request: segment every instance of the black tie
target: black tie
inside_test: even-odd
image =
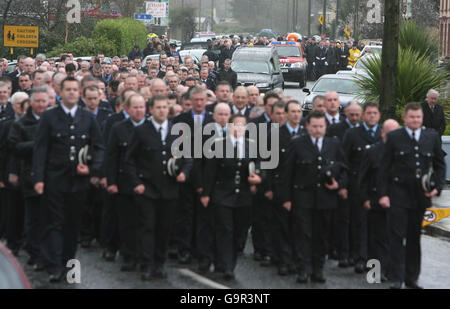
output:
[[[69,122],[72,123],[73,122],[73,118],[70,112],[66,115],[68,115]]]
[[[332,118],[332,123],[335,124],[336,124],[336,119],[334,118]]]
[[[319,153],[320,153],[320,151],[318,142],[318,138],[316,138],[315,141],[315,146]]]
[[[415,131],[412,131],[412,138],[413,142],[416,142],[415,133]]]
[[[164,141],[162,129],[162,127],[160,127],[158,131],[162,142],[163,141]]]

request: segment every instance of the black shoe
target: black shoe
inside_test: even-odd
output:
[[[49,275],[49,282],[52,283],[57,283],[61,282],[66,274],[66,272],[64,271],[58,271],[60,272],[56,272]]]
[[[360,261],[356,263],[354,271],[357,273],[361,274],[364,273],[364,272],[366,268],[363,262],[361,261]]]
[[[91,246],[91,240],[85,239],[86,240],[82,240],[81,243],[81,247],[84,248],[90,248]]]
[[[403,287],[403,286],[402,282],[395,282],[390,285],[390,289],[402,289]]]
[[[339,260],[339,259],[338,255],[337,250],[332,250],[329,255],[329,258],[332,260]]]
[[[261,261],[263,260],[263,256],[262,254],[258,252],[254,252],[253,259],[256,261]]]
[[[320,273],[316,273],[312,275],[311,280],[318,283],[326,283],[326,280],[322,272],[318,272]]]
[[[350,266],[349,261],[347,259],[343,259],[339,261],[338,267],[342,268],[346,268]]]
[[[124,261],[122,265],[120,270],[123,272],[134,271],[136,268],[136,263],[133,261]]]
[[[272,261],[271,257],[266,255],[267,256],[263,256],[262,263],[261,261],[260,266],[265,267],[270,267],[272,265]]]
[[[406,287],[410,289],[423,289],[423,287],[419,286],[417,282],[415,281],[406,281],[405,284]]]
[[[153,277],[159,279],[165,279],[167,278],[167,274],[163,268],[164,267],[157,267],[153,272]]]
[[[204,273],[209,272],[211,266],[211,262],[207,259],[204,259],[199,262],[199,268],[198,268],[200,272]]]
[[[106,249],[103,253],[103,257],[106,261],[111,262],[115,261],[116,256],[116,252],[112,251],[113,250]]]
[[[141,276],[141,280],[144,281],[151,281],[153,278],[153,276],[151,272],[147,271],[148,272],[144,272]]]
[[[184,264],[184,265],[192,263],[191,262],[191,254],[188,252],[181,252],[178,257],[178,261],[180,264]]]
[[[278,275],[282,276],[286,276],[290,273],[289,272],[288,266],[284,265],[280,265],[278,269]]]
[[[226,280],[234,280],[235,278],[235,276],[233,272],[231,271],[225,271],[223,278]]]
[[[302,273],[299,274],[297,278],[296,282],[302,284],[307,284],[310,278],[311,277],[307,274],[302,272]]]

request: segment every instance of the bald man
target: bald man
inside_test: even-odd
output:
[[[218,133],[221,137],[225,135],[226,133],[226,127],[231,117],[231,109],[229,105],[225,103],[218,103],[214,109],[213,118],[216,124],[217,131]]]
[[[339,114],[340,110],[341,103],[340,101],[339,94],[335,91],[330,91],[325,94],[326,101],[325,102],[325,106],[327,110],[326,113],[326,117],[328,126],[332,124],[335,124],[344,121],[345,117]]]
[[[234,92],[233,97],[232,114],[234,115],[236,114],[240,114],[246,117],[247,121],[249,120],[251,107],[248,104],[249,99],[249,95],[248,91],[245,87],[241,86],[236,88]]]
[[[351,101],[347,106],[344,111],[346,118],[344,121],[334,124],[330,125],[327,130],[327,136],[332,137],[337,137],[342,142],[344,136],[347,130],[354,127],[359,127],[361,121],[362,113],[362,107],[355,101]]]
[[[259,96],[260,98],[260,92],[258,88],[256,86],[252,85],[247,87],[247,90],[249,94],[249,105],[252,107],[257,106],[258,101],[257,103]]]
[[[151,83],[150,88],[153,97],[154,96],[163,96],[168,95],[169,89],[169,88],[165,81],[161,79],[157,78],[158,79],[153,79]]]
[[[378,170],[382,163],[382,159],[387,139],[387,134],[392,131],[399,129],[400,125],[397,121],[390,119],[383,122],[381,133],[382,140],[372,146],[369,150],[365,152],[362,163],[359,178],[360,190],[365,209],[368,213],[367,219],[368,231],[367,235],[368,241],[368,258],[380,260],[382,273],[381,278],[382,282],[387,280],[385,272],[388,266],[388,233],[387,220],[388,214],[387,209],[380,206],[378,202],[377,189],[377,180]]]

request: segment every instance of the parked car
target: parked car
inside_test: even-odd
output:
[[[0,290],[9,289],[31,289],[31,286],[27,278],[18,261],[4,245],[0,242]]]
[[[285,81],[294,82],[298,82],[301,89],[306,86],[306,80],[307,64],[306,60],[303,56],[303,49],[300,43],[296,42],[276,41],[271,43],[269,46],[273,46],[276,48],[280,60],[281,70]]]
[[[281,71],[278,53],[275,47],[271,46],[272,47],[239,47],[234,53],[232,59],[232,70],[236,72],[238,76],[238,85],[246,86],[255,85],[262,92],[266,92],[278,88],[284,88],[284,79]]]
[[[359,87],[355,82],[356,78],[354,74],[329,74],[323,76],[317,80],[311,89],[305,88],[303,90],[307,95],[303,102],[302,107],[304,114],[309,113],[312,109],[312,103],[314,98],[318,95],[325,95],[326,92],[331,91],[336,91],[339,95],[341,103],[341,107],[344,108],[352,101],[356,101],[361,104],[365,103],[360,97],[361,91]]]

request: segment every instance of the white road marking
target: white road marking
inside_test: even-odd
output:
[[[190,278],[194,280],[211,288],[218,289],[231,289],[228,287],[211,280],[196,273],[188,269],[178,269],[178,270],[181,274]]]

